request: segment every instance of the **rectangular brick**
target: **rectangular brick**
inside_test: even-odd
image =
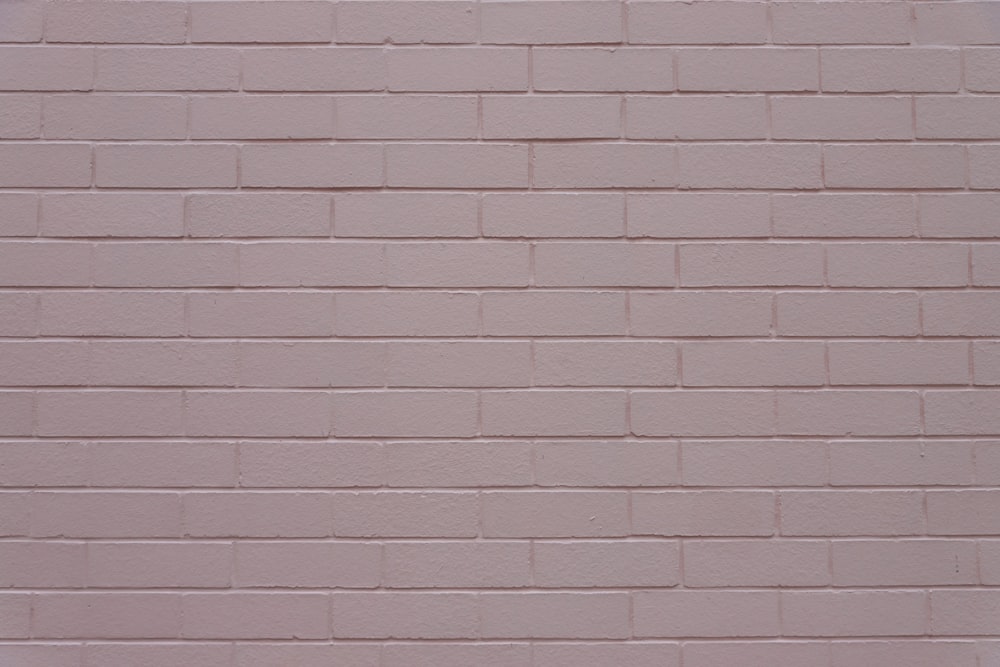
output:
[[[789,636],[823,636],[834,637],[843,636],[924,635],[928,626],[926,593],[918,591],[859,591],[843,592],[809,591],[782,591],[783,617],[783,632]]]
[[[488,292],[483,295],[483,327],[486,335],[518,336],[601,335],[624,334],[626,329],[626,311],[624,295],[620,293],[604,292]]]
[[[385,269],[383,265],[383,247],[377,244],[357,243],[256,243],[239,245],[241,285],[272,287],[276,286],[301,287],[379,286],[385,284]]]
[[[1000,398],[1000,390],[980,389],[972,391],[929,391],[924,394],[924,412],[925,430],[928,434],[939,435],[961,434],[966,435],[995,435],[1000,433],[1000,413],[995,410],[996,401]]]
[[[475,139],[478,134],[478,102],[475,96],[391,95],[354,95],[337,97],[336,102],[336,131],[338,138],[365,139]]]
[[[212,188],[233,187],[237,185],[237,168],[238,150],[236,146],[226,145],[179,145],[117,145],[99,146],[95,152],[96,186],[101,187],[146,188]]]
[[[635,391],[631,393],[630,418],[632,434],[644,436],[712,436],[775,435],[774,397],[771,391]]]
[[[688,95],[682,96],[631,96],[626,99],[626,136],[631,139],[674,139],[697,140],[732,139],[763,139],[768,136],[766,98],[761,95],[737,95],[711,96]]]
[[[561,342],[552,341],[534,343],[534,384],[542,386],[670,386],[676,384],[678,375],[676,347],[671,343],[630,341],[625,342],[611,341]]]
[[[243,88],[248,91],[307,91],[311,92],[368,91],[384,90],[387,82],[386,65],[386,52],[380,48],[275,48],[271,49],[247,49],[243,54]]]
[[[852,96],[848,97],[820,96],[773,96],[770,100],[772,136],[777,139],[816,140],[899,140],[912,139],[914,135],[911,99],[905,97],[885,96]]]
[[[347,392],[335,394],[333,400],[333,431],[337,436],[452,437],[472,437],[478,434],[478,406],[475,392],[469,391],[436,392],[432,391],[396,391],[392,392]]]
[[[930,631],[935,634],[976,635],[995,636],[1000,625],[997,620],[1000,609],[1000,598],[995,590],[951,590],[934,591],[930,593],[931,609]],[[988,652],[984,657],[991,658]]]
[[[976,583],[977,574],[975,542],[954,540],[842,541],[832,541],[831,559],[833,571],[833,583],[837,586],[924,586],[966,584]]]
[[[646,293],[638,292],[630,295],[631,334],[635,336],[664,336],[675,337],[698,336],[739,336],[770,335],[773,299],[771,295],[758,292],[711,292]]]
[[[679,468],[678,447],[676,443],[667,441],[612,442],[604,441],[556,441],[536,443],[534,456],[535,482],[538,486],[555,487],[653,486],[673,485],[679,482]]]
[[[793,292],[779,293],[776,298],[777,308],[777,333],[784,336],[818,336],[831,337],[854,336],[916,336],[919,328],[917,294],[904,292],[854,292],[844,291],[824,293]]]
[[[821,586],[830,585],[828,544],[819,540],[685,540],[684,545],[684,585],[691,588]]]
[[[921,432],[921,411],[919,394],[914,391],[895,391],[836,390],[819,392],[797,391],[777,391],[777,433],[784,435],[915,435]]]
[[[257,542],[241,541],[235,545],[233,585],[241,587],[373,588],[379,584],[381,547],[377,544],[318,542]]]
[[[676,90],[673,69],[674,54],[672,49],[631,47],[611,48],[566,48],[534,48],[532,55],[532,81],[534,88],[540,91],[574,91],[607,92],[617,91],[660,92]]]
[[[638,592],[633,595],[634,633],[639,637],[773,637],[780,634],[778,591],[678,591],[648,591]]]
[[[9,237],[36,236],[38,232],[38,216],[40,205],[40,199],[36,193],[0,193],[0,236]]]
[[[682,188],[705,189],[780,189],[787,190],[820,188],[822,177],[820,147],[814,144],[681,144],[678,149],[678,161],[679,183]]]
[[[473,492],[436,492],[418,493],[381,492],[338,493],[334,498],[333,513],[333,535],[340,537],[445,537],[466,538],[475,537],[478,533],[478,503],[477,494]]]
[[[149,243],[103,243],[93,246],[93,282],[95,286],[126,287],[178,287],[229,286],[235,284],[239,275],[237,256],[238,249],[234,246],[214,243],[202,243],[153,242]]]
[[[994,27],[1000,20],[996,5],[989,2],[971,2],[956,4],[941,2],[927,2],[915,7],[916,42],[922,44],[939,44],[950,45],[973,44],[998,44],[998,39]]]
[[[40,42],[43,33],[44,13],[45,5],[39,2],[13,2],[0,5],[0,42]]]
[[[527,146],[510,144],[391,144],[386,147],[386,183],[392,187],[425,188],[509,188],[526,187],[529,183],[529,151]]]
[[[623,592],[577,593],[554,593],[530,592],[526,593],[488,593],[480,596],[481,634],[487,638],[622,638],[629,636],[630,608],[629,596]]]
[[[487,193],[482,199],[482,235],[489,237],[584,237],[591,238],[622,237],[624,230],[625,202],[621,194],[590,193]]]
[[[959,244],[925,243],[893,244],[888,243],[832,244],[827,250],[829,285],[836,287],[931,287],[964,286],[969,283],[969,247]]]
[[[185,396],[186,402],[186,434],[192,436],[210,437],[229,436],[268,437],[325,437],[331,434],[329,394],[325,392],[302,392],[252,391],[238,392],[216,391],[187,391]]]
[[[336,195],[334,199],[335,236],[342,237],[410,238],[415,237],[478,237],[478,203],[476,195],[461,193],[369,192]]]
[[[489,139],[557,139],[618,138],[621,133],[621,101],[618,96],[489,96],[483,98],[483,137]],[[531,4],[523,1],[516,4]],[[492,2],[483,6],[490,7]],[[601,2],[605,6],[611,3]]]
[[[542,587],[571,588],[631,586],[654,587],[666,587],[678,585],[680,578],[679,566],[680,552],[678,543],[669,541],[636,541],[620,542],[606,541],[600,542],[575,541],[571,542],[534,542],[534,568],[535,584]]]
[[[776,194],[771,197],[774,234],[781,237],[909,237],[916,234],[916,204],[913,196],[900,194],[838,194],[817,193],[813,194]]]
[[[626,397],[623,391],[569,391],[547,390],[542,391],[492,391],[482,392],[482,430],[484,435],[497,436],[553,436],[626,435]]]
[[[770,214],[767,194],[693,193],[658,193],[654,194],[629,194],[628,199],[628,237],[674,238],[707,238],[766,237],[770,235]]]
[[[564,0],[539,4],[528,1],[491,1],[480,4],[481,41],[485,44],[560,44],[613,43],[621,41],[622,31],[622,7],[615,3],[598,0]]]
[[[922,491],[841,490],[833,491],[783,491],[780,498],[781,516],[781,534],[787,536],[880,536],[913,535],[923,534],[925,527]]]
[[[567,242],[563,243],[539,243],[534,245],[534,284],[538,286],[594,286],[649,287],[673,286],[675,282],[674,245],[657,243],[640,244]]]
[[[94,48],[88,47],[35,46],[0,46],[0,89],[6,91],[88,91],[94,87],[95,73]],[[4,3],[4,10],[13,3]]]
[[[7,139],[35,139],[41,137],[42,105],[42,96],[25,94],[1,94],[0,101],[3,109],[0,113],[0,135]]]
[[[993,189],[1000,188],[1000,146],[994,145],[974,145],[968,147],[969,184],[972,189]]]
[[[92,178],[92,151],[89,145],[79,144],[36,143],[6,143],[0,147],[0,187],[10,188],[27,187],[90,187]]]
[[[334,134],[334,120],[333,103],[330,98],[318,96],[275,95],[267,96],[196,96],[191,98],[190,119],[191,139],[311,139],[332,138]]]
[[[453,588],[457,587],[494,588],[511,588],[528,586],[531,580],[531,548],[529,543],[524,541],[458,542],[445,541],[431,542],[397,542],[385,544],[385,586],[392,588]]]
[[[447,342],[392,342],[388,344],[386,363],[387,385],[395,387],[505,387],[527,386],[531,384],[532,369],[531,346],[527,341],[512,342],[490,341],[451,341]]]
[[[824,444],[810,441],[695,441],[682,443],[681,463],[684,484],[691,486],[821,486],[827,483],[827,452]]]
[[[194,588],[228,587],[231,579],[232,547],[228,544],[187,542],[92,542],[87,545],[87,572],[89,585],[96,588],[171,588],[175,587]]]
[[[962,73],[959,49],[894,47],[871,48],[824,48],[820,50],[822,85],[823,92],[958,92]]]
[[[723,48],[695,48],[679,50],[677,58],[678,90],[685,91],[726,92],[790,92],[819,90],[819,67],[815,49],[804,48],[759,49],[754,48],[727,47]]]
[[[37,409],[38,434],[45,436],[159,436],[180,435],[182,431],[182,393],[178,391],[48,391],[39,393]]]
[[[683,244],[679,246],[680,282],[683,286],[816,286],[824,285],[824,269],[823,248],[816,244],[772,243],[721,243],[717,244]]]
[[[361,442],[265,442],[252,441],[239,443],[239,484],[244,487],[339,487],[378,486],[384,481],[382,447],[379,443]]]
[[[490,492],[482,494],[482,535],[489,538],[502,537],[510,538],[541,537],[559,538],[564,537],[611,537],[629,535],[628,497],[626,493],[618,491],[599,492],[587,491],[523,491],[519,492]]]
[[[329,43],[333,36],[333,22],[334,6],[324,2],[284,2],[279,5],[268,2],[200,2],[190,7],[190,37],[192,42],[210,42],[229,43],[236,42],[257,43],[322,42]]]
[[[331,201],[329,195],[308,193],[261,193],[241,192],[237,194],[194,194],[187,198],[188,233],[194,237],[250,237],[291,236],[318,237],[329,236],[331,229]]]
[[[283,538],[322,537],[331,536],[332,502],[330,494],[314,492],[295,492],[267,493],[242,490],[238,492],[190,492],[183,494],[184,536],[197,537]]]
[[[771,6],[774,42],[780,44],[910,44],[910,13],[905,6],[889,2],[846,2],[824,3],[800,2],[784,2]]]
[[[860,342],[830,342],[829,347],[830,383],[836,385],[900,385],[967,384],[970,378],[968,347],[964,342],[934,341],[908,342]]]
[[[680,2],[634,2],[629,5],[628,14],[629,42],[633,43],[674,45],[679,44],[762,44],[768,40],[767,6],[762,2],[718,2],[697,4]]]
[[[971,247],[972,253],[972,284],[978,286],[1000,286],[1000,244],[979,244]]]
[[[262,292],[258,293],[205,292],[188,294],[188,310],[189,334],[196,337],[266,337],[277,336],[292,337],[328,335],[332,333],[333,299],[331,295],[319,293]]]
[[[761,491],[657,491],[657,492],[632,492],[632,531],[638,535],[675,536],[769,536],[775,534],[775,497],[773,493]]]
[[[3,241],[0,245],[0,285],[5,287],[88,286],[90,282],[90,257],[91,253],[89,245],[81,243],[50,243]]]
[[[336,333],[340,336],[457,336],[476,335],[479,330],[479,296],[471,293],[412,292],[344,292],[336,295],[337,324]]]
[[[963,50],[965,55],[964,68],[964,75],[967,88],[971,91],[980,92],[1000,92],[1000,77],[997,70],[997,64],[1000,60],[1000,48],[968,48]]]
[[[330,637],[329,596],[321,593],[286,593],[280,596],[267,593],[190,593],[183,596],[181,637],[187,639],[194,638],[217,639],[227,638],[322,639]]]
[[[236,463],[236,446],[231,443],[195,442],[99,442],[86,445],[86,462],[88,485],[98,487],[167,487],[234,486],[237,480]]]
[[[33,637],[57,639],[101,637],[109,639],[127,639],[177,637],[181,622],[181,595],[174,593],[127,593],[80,592],[76,593],[51,593],[34,597],[32,608]]]
[[[93,87],[97,90],[116,91],[179,91],[183,90],[234,91],[240,88],[240,54],[237,49],[192,47],[183,49],[150,47],[146,48],[98,48],[96,55],[96,80]]]
[[[0,557],[5,565],[0,577],[3,587],[30,588],[73,588],[86,586],[87,576],[87,545],[79,542],[47,541],[34,540],[30,541],[3,541],[0,545]]]
[[[461,49],[403,47],[387,51],[388,90],[395,92],[506,92],[526,91],[528,87],[528,50],[524,48],[477,47]]]
[[[385,344],[354,341],[301,341],[292,343],[271,341],[240,341],[239,346],[239,383],[244,386],[261,387],[325,387],[384,386],[386,377],[384,368],[386,356]]]
[[[784,341],[780,342],[732,342],[717,341],[685,343],[682,348],[682,358],[685,386],[817,386],[826,382],[826,367],[824,347],[821,343]]]
[[[529,442],[397,442],[385,444],[386,474],[386,484],[395,487],[451,487],[496,486],[527,486],[532,484],[532,448]]]
[[[964,292],[934,291],[922,295],[922,309],[923,331],[924,335],[947,336],[995,336],[1000,330],[1000,294],[988,291],[972,291]]]
[[[184,200],[180,194],[117,193],[96,193],[48,194],[42,198],[40,212],[40,228],[42,235],[60,237],[178,237],[183,236],[184,222]]]
[[[442,1],[430,0],[415,6],[412,2],[387,0],[383,2],[351,1],[342,2],[337,5],[337,22],[336,39],[337,43],[394,44],[422,44],[471,43],[476,41],[478,26],[474,3],[454,0]]]
[[[528,244],[512,243],[398,243],[385,246],[388,285],[410,287],[473,287],[477,286],[512,287],[527,286],[530,278],[529,249]]]
[[[175,493],[146,493],[115,491],[109,492],[77,491],[34,493],[31,502],[31,537],[95,538],[133,538],[180,537],[182,533],[180,496]]]
[[[47,42],[71,42],[175,44],[184,43],[186,34],[187,9],[183,4],[172,2],[145,2],[141,4],[130,2],[82,2],[78,3],[55,3],[46,6],[45,27],[45,38]]]
[[[833,188],[899,189],[920,188],[960,188],[965,186],[966,178],[965,155],[962,146],[952,145],[828,145],[823,148],[824,171],[824,184]]]
[[[675,186],[678,182],[676,148],[665,144],[641,144],[637,143],[617,144],[557,144],[538,144],[533,147],[533,186],[544,189],[559,188],[662,188]]]
[[[243,146],[240,150],[241,185],[250,187],[293,188],[378,187],[385,182],[382,145],[352,143],[348,144],[255,144]]]
[[[414,639],[479,638],[478,596],[471,593],[381,592],[336,593],[332,594],[333,636],[338,638],[399,639]]]

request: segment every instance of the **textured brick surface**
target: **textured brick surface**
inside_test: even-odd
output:
[[[1000,84],[1000,3],[980,0],[6,0],[0,7],[0,665],[16,667],[529,667],[997,667],[1000,663]]]

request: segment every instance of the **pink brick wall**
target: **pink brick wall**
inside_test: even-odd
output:
[[[17,667],[601,666],[605,667],[1000,667],[1000,2],[711,0],[62,2],[0,2],[0,504],[0,666]]]

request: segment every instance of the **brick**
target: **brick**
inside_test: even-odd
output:
[[[181,622],[181,595],[174,593],[113,593],[81,592],[77,593],[53,593],[35,596],[32,605],[32,627],[34,637],[59,639],[100,637],[109,639],[156,638],[177,636]]]
[[[684,443],[681,454],[681,465],[684,472],[684,484],[691,486],[823,486],[827,480],[827,459],[826,447],[820,443],[801,441],[699,441]]]
[[[994,48],[973,48],[964,50],[964,73],[967,90],[978,92],[1000,92],[1000,77],[997,73],[997,64],[1000,60],[1000,49]]]
[[[678,456],[676,443],[651,441],[631,442],[553,441],[536,443],[534,456],[535,482],[538,486],[571,487],[630,486],[660,486],[677,484],[679,480]]]
[[[422,662],[443,667],[460,667],[467,664],[488,665],[492,667],[514,667],[530,660],[533,647],[526,643],[490,643],[478,641],[474,643],[450,643],[428,642],[403,643],[397,642],[384,644],[381,657],[386,667],[402,667]]]
[[[769,335],[771,327],[772,297],[766,293],[749,292],[721,292],[633,293],[630,298],[631,335],[636,336],[738,336]]]
[[[319,96],[273,95],[269,96],[229,96],[207,97],[198,96],[191,98],[190,134],[192,139],[309,139],[332,138],[334,134],[334,116],[332,99]]]
[[[819,188],[822,182],[820,146],[813,144],[780,145],[737,144],[685,144],[678,147],[679,183],[682,188],[706,189],[725,188],[750,189],[782,189],[786,190]]]
[[[994,590],[955,590],[953,591],[935,591],[930,594],[931,606],[930,631],[935,634],[976,635],[994,635],[998,630],[997,618],[1000,607],[1000,599]]]
[[[528,586],[531,580],[531,548],[529,543],[522,541],[456,542],[445,541],[429,542],[397,542],[385,544],[385,586],[392,588],[449,588],[464,587],[487,588],[511,588]]]
[[[987,2],[972,2],[956,4],[941,2],[930,2],[915,6],[916,42],[922,44],[998,44],[998,37],[994,28],[1000,21],[1000,14],[994,4]]]
[[[323,387],[384,386],[385,380],[384,361],[386,357],[385,346],[379,343],[336,341],[300,341],[296,343],[264,341],[242,341],[239,346],[239,380],[241,385],[257,387]]]
[[[23,187],[89,187],[91,183],[92,162],[90,146],[81,144],[31,143],[8,143],[0,146],[0,186],[12,188]]]
[[[489,139],[557,139],[618,138],[621,132],[621,98],[609,96],[491,96],[483,98],[483,137]],[[487,3],[483,7],[491,7],[494,3]],[[516,4],[531,4],[525,1]],[[601,4],[610,5],[602,0]]]
[[[39,197],[32,193],[0,193],[0,236],[8,237],[35,236],[38,232],[38,225]]]
[[[88,343],[88,377],[91,384],[111,386],[235,386],[237,379],[237,361],[236,346],[230,343],[177,341],[104,341],[93,340]]]
[[[194,664],[201,662],[213,663],[231,659],[232,647],[224,644],[201,644],[193,642],[183,643],[143,643],[134,641],[126,643],[90,643],[85,646],[85,665],[90,662],[111,667],[126,667],[140,661],[149,667],[169,667],[177,663]]]
[[[48,194],[42,198],[40,227],[42,235],[62,237],[182,237],[184,224],[183,199],[179,194],[117,193],[94,193]]]
[[[893,194],[823,194],[776,194],[771,197],[775,236],[784,237],[908,237],[916,234],[916,208],[914,199],[911,195]]]
[[[482,392],[482,431],[485,436],[555,436],[626,435],[626,397],[623,391],[569,391],[547,390],[543,391],[496,391]]]
[[[242,185],[250,187],[293,188],[374,187],[383,185],[385,177],[383,166],[382,147],[377,144],[255,144],[242,146],[240,161]]]
[[[395,92],[514,92],[527,90],[529,73],[527,49],[476,47],[467,49],[421,48],[401,47],[387,51],[388,90]]]
[[[816,97],[800,96],[773,96],[770,101],[771,105],[772,136],[777,139],[822,140],[899,140],[912,139],[914,134],[911,100],[905,97],[885,96]]]
[[[333,432],[338,436],[360,437],[375,436],[410,437],[471,437],[477,435],[478,407],[476,393],[469,391],[395,391],[386,393],[370,392],[347,392],[335,394],[333,401]]]
[[[834,442],[830,448],[830,480],[832,485],[855,486],[898,485],[905,486],[943,485],[962,485],[971,484],[973,480],[973,451],[970,443],[939,441],[916,442],[912,441]]]
[[[674,536],[769,536],[775,533],[775,498],[773,493],[757,491],[667,491],[663,492],[632,492],[632,519],[633,533],[639,535]]]
[[[621,41],[622,32],[622,7],[617,3],[598,0],[565,0],[541,4],[520,0],[516,1],[493,1],[482,3],[480,9],[481,41],[488,44],[564,44],[613,43]]]
[[[1000,286],[1000,249],[1000,244],[990,244],[988,245],[975,245],[971,247],[972,255],[972,284],[978,286]]]
[[[759,641],[743,643],[731,641],[716,643],[692,642],[685,643],[683,651],[685,663],[688,667],[711,667],[715,665],[736,663],[746,667],[768,667],[784,663],[791,665],[806,664],[823,665],[828,663],[830,650],[827,644],[820,642],[809,642]]]
[[[626,493],[618,491],[597,492],[591,491],[523,491],[519,492],[489,492],[482,494],[482,536],[489,538],[513,538],[614,537],[629,535],[628,497]]]
[[[81,663],[83,647],[79,645],[37,644],[6,644],[0,647],[0,659],[26,667],[75,667]]]
[[[28,500],[34,500],[32,494],[20,492],[0,494],[0,507],[4,510],[0,518],[0,534],[6,537],[13,536],[26,537],[31,533],[30,526],[31,519],[30,514],[32,509]]]
[[[478,204],[476,196],[472,194],[393,192],[368,192],[337,195],[334,199],[335,236],[342,237],[408,238],[413,237],[478,237]]]
[[[479,296],[471,293],[412,292],[379,293],[368,292],[345,292],[336,295],[337,320],[336,333],[340,336],[451,336],[476,335],[479,329]]]
[[[975,145],[968,147],[969,184],[972,189],[993,189],[1000,188],[1000,145]]]
[[[297,193],[259,193],[241,192],[237,194],[196,194],[189,197],[187,202],[188,232],[192,237],[206,237],[329,236],[331,228],[331,203],[328,195]]]
[[[996,342],[981,341],[972,343],[973,361],[973,370],[976,385],[1000,385],[1000,344]]]
[[[1000,100],[989,97],[978,97],[958,98],[945,96],[916,97],[916,133],[918,138],[933,139],[990,139],[1000,134],[1000,124],[995,120],[1000,110]]]
[[[234,91],[239,89],[240,79],[240,55],[238,50],[226,48],[206,48],[196,47],[180,49],[150,47],[152,48],[98,48],[96,56],[96,79],[94,86],[96,90],[123,91],[170,91],[179,90]]]
[[[551,667],[571,667],[582,664],[587,660],[594,660],[601,664],[627,664],[633,667],[678,667],[680,658],[680,649],[677,644],[664,642],[631,642],[581,643],[569,643],[547,642],[534,645],[531,650],[537,660]]]
[[[386,444],[386,483],[390,486],[405,487],[529,486],[532,482],[532,449],[530,443],[490,442],[485,443],[447,442],[400,442]]]
[[[554,342],[536,342],[534,348],[534,384],[541,386],[671,386],[677,383],[677,356],[675,347],[671,343],[630,341],[626,342],[609,341]]]
[[[830,383],[836,385],[884,385],[967,384],[970,378],[968,348],[964,342],[933,341],[911,342],[830,342],[829,350]]]
[[[977,543],[980,565],[980,575],[982,583],[987,584],[995,584],[1000,576],[1000,543],[995,540],[982,540]]]
[[[777,294],[777,331],[780,336],[823,336],[830,337],[853,336],[916,336],[919,328],[917,294],[901,292],[844,292],[826,293],[789,292]]]
[[[628,199],[628,236],[633,237],[674,238],[696,238],[765,237],[770,236],[770,216],[768,198],[766,194],[694,193],[658,193],[654,194],[629,194]]]
[[[779,612],[778,593],[773,591],[674,591],[648,591],[638,592],[633,595],[634,632],[637,637],[770,637],[779,635]]]
[[[674,285],[674,246],[670,244],[653,244],[629,245],[618,243],[543,243],[534,245],[534,264],[535,286],[619,286],[650,287]]]
[[[782,491],[780,501],[781,534],[787,536],[887,536],[920,534],[924,532],[923,495],[922,491],[829,491],[811,490],[807,491]]]
[[[263,667],[276,664],[295,664],[304,667],[317,667],[341,661],[360,667],[379,667],[381,646],[369,644],[310,644],[290,642],[276,643],[248,642],[233,646],[233,659],[238,667]],[[223,645],[228,651],[229,645]]]
[[[682,286],[818,286],[824,283],[823,247],[813,244],[769,243],[765,244],[739,243],[720,244],[684,244],[679,246],[680,280]]]
[[[0,435],[17,436],[30,436],[36,433],[35,423],[37,419],[36,413],[39,409],[36,404],[36,398],[31,392],[0,392]]]
[[[192,293],[188,297],[189,334],[198,337],[220,337],[319,336],[332,334],[333,299],[329,294],[276,292],[258,293],[218,293]]]
[[[485,334],[513,336],[604,335],[624,334],[626,327],[626,312],[624,294],[609,292],[488,292],[483,295],[483,325]]]
[[[309,492],[304,493],[294,492],[270,493],[241,491],[237,492],[200,492],[183,494],[183,509],[184,535],[188,537],[293,538],[310,537],[325,537],[331,535],[331,496],[325,493]]]
[[[961,72],[960,52],[956,49],[935,49],[929,48],[888,47],[884,48],[824,48],[820,50],[822,92],[957,92],[960,86]]]
[[[964,286],[969,282],[969,247],[957,244],[914,243],[910,244],[865,243],[831,245],[827,250],[829,285],[836,287],[929,287]]]
[[[529,184],[529,154],[527,146],[498,144],[392,144],[386,147],[387,172],[386,181],[392,187],[427,188],[507,188],[524,187]]]
[[[533,186],[540,188],[653,188],[671,187],[677,184],[676,150],[673,146],[662,144],[609,144],[535,144],[533,151]]]
[[[910,13],[905,6],[887,2],[839,2],[833,3],[783,2],[771,7],[773,27],[774,42],[780,44],[910,44]]]
[[[822,344],[809,342],[728,342],[685,342],[682,351],[685,386],[814,386],[824,384],[826,379],[824,348]]]
[[[97,286],[126,287],[178,287],[227,286],[235,284],[239,274],[237,262],[237,248],[223,244],[166,242],[162,243],[108,243],[95,245],[93,253],[93,283]]]
[[[475,96],[391,95],[355,95],[338,97],[336,101],[337,136],[341,138],[364,139],[475,139],[478,135],[478,102]]]
[[[630,47],[614,48],[581,48],[534,48],[532,55],[532,81],[535,89],[541,91],[573,91],[606,92],[617,91],[658,92],[676,90],[673,71],[674,56],[672,49]]]
[[[917,435],[921,429],[920,397],[916,391],[893,391],[835,390],[822,392],[790,391],[777,392],[777,432],[783,435]]]
[[[89,47],[33,46],[0,46],[0,61],[3,65],[0,69],[0,90],[21,91],[87,91],[93,89],[95,77],[94,49]],[[13,3],[5,3],[4,10]]]
[[[860,591],[842,592],[812,591],[782,591],[783,619],[783,634],[790,636],[844,636],[925,635],[928,623],[926,594],[920,591]]]
[[[974,541],[938,540],[867,541],[838,541],[831,543],[832,552],[833,582],[835,586],[910,586],[974,584],[977,578],[976,550]]]
[[[97,487],[130,487],[233,486],[236,482],[236,451],[232,443],[186,442],[106,442],[88,444],[86,450],[89,485]]]
[[[158,436],[179,435],[182,431],[182,393],[178,391],[109,391],[67,392],[49,391],[39,393],[37,408],[38,434],[45,436]]]
[[[939,639],[926,640],[868,642],[858,641],[831,643],[830,649],[834,667],[847,667],[865,664],[871,665],[900,663],[918,667],[931,667],[942,664],[948,664],[957,667],[973,667],[976,663],[976,645],[971,642],[957,642]]]
[[[530,592],[526,593],[488,593],[480,595],[481,634],[486,638],[625,638],[629,636],[630,612],[629,596],[624,593],[558,593]]]
[[[702,3],[666,2],[636,2],[629,5],[628,12],[629,41],[633,43],[674,45],[679,44],[762,44],[768,40],[767,7],[761,2],[724,2]]]
[[[698,391],[694,392],[676,391],[636,391],[631,393],[631,430],[633,434],[643,436],[708,436],[773,435],[775,431],[773,393],[766,391]]]
[[[237,183],[237,147],[225,145],[179,145],[111,145],[98,147],[95,152],[96,183],[98,187],[148,188],[205,188],[234,187]]]
[[[482,228],[484,237],[584,237],[591,238],[622,237],[624,230],[625,203],[623,195],[600,193],[489,193],[484,195],[482,205]]]
[[[335,487],[378,486],[384,479],[382,447],[378,443],[356,442],[264,442],[252,441],[239,444],[239,484],[244,487]]]
[[[334,6],[324,2],[283,2],[280,6],[267,2],[201,2],[190,7],[190,37],[192,42],[242,42],[251,43],[330,42],[333,36],[333,20]]]
[[[89,139],[112,140],[151,139],[185,139],[187,135],[187,102],[182,98],[154,95],[135,96],[101,95],[82,97],[75,95],[50,95],[45,98],[44,115],[45,136],[50,139]]]
[[[43,33],[44,11],[45,5],[40,2],[26,1],[6,3],[0,8],[0,42],[40,42]]]
[[[0,136],[6,139],[35,139],[41,137],[42,96],[38,95],[18,94],[12,95],[3,93],[0,97]]]
[[[185,396],[186,402],[186,433],[191,436],[306,437],[320,437],[329,436],[331,432],[329,401],[329,394],[325,392],[287,392],[265,391],[242,392],[204,391],[188,391]]]
[[[33,540],[31,541],[5,541],[0,544],[0,553],[4,566],[0,574],[0,582],[4,587],[25,588],[75,588],[84,586],[87,580],[87,544],[75,542],[43,541]]]
[[[927,335],[944,336],[994,336],[1000,329],[1000,311],[998,307],[1000,295],[992,292],[959,292],[937,291],[922,295],[923,334]]]
[[[85,486],[88,481],[88,464],[86,446],[81,443],[50,441],[42,442],[3,442],[0,447],[5,465],[0,471],[0,486],[50,487],[69,486]],[[15,514],[14,508],[3,506],[12,519]],[[11,495],[2,495],[0,499],[0,503],[12,499]],[[28,495],[19,496],[26,500]]]
[[[387,81],[385,52],[381,49],[369,48],[277,48],[273,49],[247,49],[243,55],[243,88],[248,91],[308,91],[312,92],[329,91],[367,91],[384,90]]]
[[[975,452],[976,478],[977,482],[985,482],[993,484],[1000,478],[1000,442],[992,441],[976,443]]]
[[[626,99],[626,136],[631,139],[764,139],[767,135],[767,113],[765,97],[760,95],[720,96],[631,96]],[[684,3],[662,3],[661,6]]]
[[[928,434],[955,434],[992,435],[1000,430],[1000,418],[993,408],[1000,392],[992,390],[980,390],[976,391],[937,391],[927,392],[924,399],[925,421],[925,429]]]
[[[288,593],[278,596],[265,593],[191,593],[183,596],[181,637],[214,639],[227,638],[322,639],[330,637],[329,598],[326,594],[314,593]]]
[[[881,188],[890,189],[913,188],[959,188],[965,186],[965,159],[962,147],[954,145],[826,145],[823,150],[825,185],[834,188]]]
[[[536,586],[561,588],[612,587],[620,586],[663,587],[677,586],[680,579],[679,565],[680,551],[678,543],[658,541],[599,542],[576,541],[572,542],[535,542],[534,547],[534,582]]]
[[[182,533],[179,495],[175,493],[146,493],[116,492],[35,492],[31,500],[31,537],[97,538],[133,538],[180,537]]]
[[[5,242],[0,243],[0,285],[7,287],[38,286],[87,286],[90,282],[90,246],[85,244],[67,243]]]
[[[679,50],[677,58],[678,68],[678,90],[685,91],[726,92],[790,92],[819,90],[819,71],[815,49],[801,48],[761,49],[733,47],[720,48],[695,48]]]
[[[411,243],[386,245],[387,284],[391,286],[419,287],[527,286],[529,279],[529,248],[527,244],[504,243],[454,243]]]
[[[282,543],[276,542],[255,542],[241,541],[235,545],[235,562],[234,585],[241,587],[373,588],[379,584],[381,545],[358,543],[307,542],[299,541]]]
[[[376,244],[298,243],[256,243],[240,245],[240,284],[254,286],[320,287],[331,286],[378,286],[385,283],[382,246]]]
[[[231,576],[232,549],[229,544],[180,542],[134,542],[128,543],[92,542],[87,545],[88,582],[94,588],[170,588],[175,587],[196,588],[229,587]]]
[[[187,13],[184,4],[172,2],[147,2],[140,4],[128,2],[49,3],[46,7],[45,36],[46,42],[71,42],[177,44],[185,42]]]
[[[378,638],[411,639],[478,638],[478,596],[470,593],[384,592],[371,593],[367,592],[341,593],[332,594],[333,636],[339,638]]]
[[[394,387],[495,387],[528,386],[531,382],[531,347],[528,342],[472,341],[456,341],[452,342],[393,342],[388,344],[386,364],[387,384]]]
[[[816,540],[687,540],[684,544],[684,585],[689,588],[748,587],[826,586],[830,584],[828,547],[825,542]]]
[[[338,493],[334,499],[333,535],[340,537],[443,537],[465,538],[474,537],[478,534],[478,502],[476,492],[434,492],[420,493],[398,492]]]
[[[417,5],[404,1],[388,1],[375,3],[363,1],[347,1],[337,4],[337,43],[400,44],[420,44],[471,43],[477,40],[478,25],[474,2],[450,1],[427,1]]]

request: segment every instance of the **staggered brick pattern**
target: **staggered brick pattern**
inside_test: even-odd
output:
[[[607,667],[998,667],[1000,658],[1000,2],[577,1],[41,2],[0,2],[0,602],[0,665],[19,667],[603,666]]]

